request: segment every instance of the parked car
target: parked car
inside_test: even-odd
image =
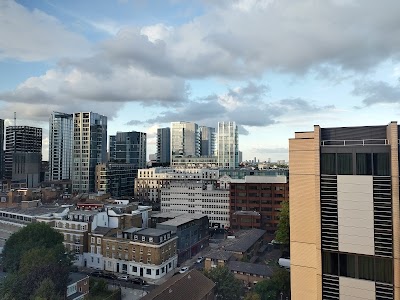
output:
[[[202,256],[198,257],[196,263],[201,263],[204,259],[204,257],[200,257]]]
[[[189,269],[189,267],[182,267],[179,271],[179,273],[183,274],[184,273],[188,271]]]
[[[119,281],[120,280],[127,281],[129,280],[129,276],[127,275],[120,275],[122,276],[118,276]]]
[[[132,283],[141,285],[145,285],[147,284],[146,281],[142,280],[144,279],[138,278],[135,278],[131,279],[131,281]]]
[[[105,274],[101,271],[95,271],[91,273],[90,276],[95,277],[103,277],[104,275]]]

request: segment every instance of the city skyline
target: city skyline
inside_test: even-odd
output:
[[[171,122],[188,121],[216,128],[219,121],[232,121],[238,123],[243,159],[249,160],[255,157],[265,160],[288,159],[288,138],[293,137],[293,132],[305,130],[316,123],[324,127],[375,125],[384,125],[390,120],[398,120],[400,93],[399,77],[400,73],[398,24],[400,5],[398,1],[386,1],[384,5],[376,1],[334,0],[317,2],[304,0],[293,3],[285,0],[181,1],[132,0],[104,1],[21,1],[3,0],[0,5],[0,61],[2,80],[0,84],[0,118],[6,119],[5,125],[13,125],[13,113],[17,111],[17,125],[43,127],[43,159],[48,157],[48,119],[53,110],[70,114],[78,111],[95,112],[108,116],[108,132],[134,131],[147,132],[148,154],[156,153],[157,128],[167,127]]]

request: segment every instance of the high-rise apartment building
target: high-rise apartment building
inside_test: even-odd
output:
[[[49,173],[51,181],[62,180],[67,180],[71,179],[72,175],[73,138],[73,115],[59,112],[53,112],[50,117],[49,127]]]
[[[200,126],[201,146],[201,156],[214,156],[215,154],[215,128],[212,127]]]
[[[42,130],[41,128],[26,126],[8,126],[6,129],[6,144],[4,156],[5,177],[12,180],[13,168],[13,158],[14,154],[21,153],[40,153],[40,156],[38,156],[38,160],[39,166],[41,162],[42,146]]]
[[[2,119],[0,119],[0,180],[3,179],[4,175],[4,133],[5,129],[4,124],[4,120]]]
[[[164,165],[169,165],[171,162],[171,146],[170,148],[171,138],[170,129],[171,128],[168,127],[164,128],[158,128],[157,131],[157,154],[156,152],[157,158],[157,163]]]
[[[171,122],[171,144],[170,142],[171,149],[171,160],[173,161],[176,156],[176,158],[185,157],[196,157],[200,156],[200,135],[198,126],[196,123],[188,122]]]
[[[313,132],[295,132],[295,138],[289,140],[290,182],[290,205],[291,299],[400,299],[400,240],[399,177],[399,127],[395,121],[386,126],[323,128],[315,126]]]
[[[239,157],[238,134],[238,128],[235,122],[218,122],[218,146],[217,150],[218,162],[219,167],[224,168],[237,168],[239,165]]]
[[[81,193],[86,192],[94,192],[96,183],[95,174],[96,165],[107,161],[107,117],[93,112],[79,112],[74,114],[74,141],[73,164],[73,169],[72,186],[73,192],[77,192]]]
[[[109,154],[110,152],[110,161],[120,163],[134,164],[137,169],[146,167],[146,133],[140,132],[132,131],[130,132],[119,132],[115,135],[110,135]]]

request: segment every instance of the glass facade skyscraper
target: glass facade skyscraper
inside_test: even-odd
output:
[[[115,135],[110,135],[109,154],[110,152],[110,161],[118,163],[122,163],[133,164],[137,169],[146,167],[146,133],[140,132],[133,131],[129,132],[119,132]]]
[[[171,141],[171,131],[169,127],[165,127],[167,128],[158,128],[157,131],[157,163],[168,165],[171,163],[171,149],[170,145]]]
[[[49,164],[50,180],[67,180],[71,179],[72,175],[73,138],[73,115],[59,112],[53,112],[50,117],[49,140]]]
[[[218,166],[222,168],[237,168],[239,165],[239,157],[238,134],[238,130],[237,126],[235,122],[218,122],[218,151],[217,155],[218,157]]]
[[[200,157],[200,137],[199,128],[196,123],[188,122],[171,122],[171,159],[185,157]]]

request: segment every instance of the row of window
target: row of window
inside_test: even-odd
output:
[[[321,174],[332,175],[365,175],[386,176],[390,176],[390,157],[389,153],[321,153]]]
[[[322,259],[323,273],[328,274],[341,276],[362,279],[387,283],[393,283],[393,264],[392,259],[380,257],[355,254],[331,252],[322,252]]]

